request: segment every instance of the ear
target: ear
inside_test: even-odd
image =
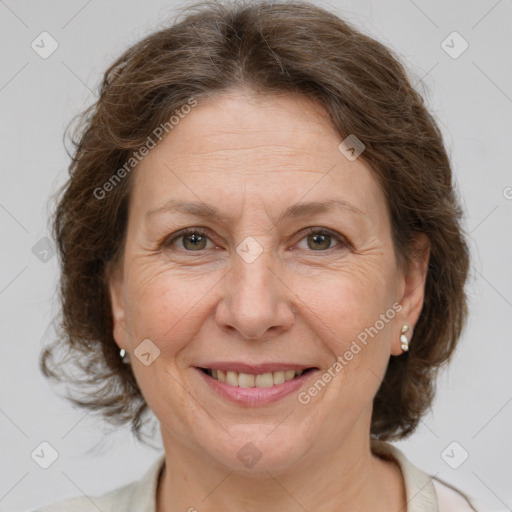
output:
[[[124,349],[128,352],[129,347],[128,330],[126,324],[126,306],[124,296],[124,286],[123,274],[121,264],[110,262],[106,268],[106,279],[108,287],[113,321],[113,336],[116,343],[120,348]]]
[[[417,233],[414,239],[410,265],[401,273],[399,285],[399,302],[402,308],[399,314],[393,330],[391,346],[391,355],[402,355],[400,339],[401,329],[404,324],[408,325],[410,329],[407,334],[409,339],[413,344],[414,328],[419,318],[424,302],[425,287],[430,253],[430,242],[428,236],[423,233]]]

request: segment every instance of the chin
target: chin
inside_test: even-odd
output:
[[[225,467],[230,471],[248,476],[261,477],[268,477],[268,472],[275,473],[286,471],[300,461],[308,450],[306,446],[307,436],[302,434],[299,428],[283,428],[277,424],[247,425],[240,425],[227,429],[231,435],[223,435],[223,443],[218,440],[210,445],[208,451],[215,462]]]

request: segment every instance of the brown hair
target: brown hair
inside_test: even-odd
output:
[[[108,266],[122,254],[126,229],[128,201],[133,174],[127,172],[103,194],[104,186],[161,125],[167,123],[174,113],[193,98],[198,101],[234,87],[247,87],[259,94],[299,93],[323,104],[342,140],[352,133],[367,146],[360,157],[368,164],[385,194],[392,221],[393,240],[399,261],[405,264],[413,257],[411,242],[415,233],[422,232],[430,238],[430,257],[424,304],[409,353],[390,359],[385,378],[375,398],[370,434],[383,440],[402,438],[413,432],[433,398],[435,373],[449,359],[460,335],[467,314],[464,287],[469,265],[468,250],[460,224],[461,211],[453,188],[451,168],[439,128],[425,106],[422,96],[413,88],[398,57],[392,51],[322,8],[303,2],[202,2],[186,9],[173,25],[153,33],[127,50],[104,74],[98,100],[81,115],[70,169],[70,177],[61,192],[52,223],[61,263],[60,294],[63,308],[56,341],[42,351],[40,365],[44,375],[74,385],[67,397],[76,405],[100,412],[114,425],[129,423],[139,440],[147,406],[130,367],[122,362],[112,334],[113,324],[106,277]],[[67,356],[61,363],[54,360],[59,350],[66,350]],[[80,374],[65,371],[74,365]]]

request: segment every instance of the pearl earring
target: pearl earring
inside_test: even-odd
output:
[[[409,340],[406,334],[409,331],[410,327],[406,324],[405,323],[402,327],[400,336],[401,348],[406,353],[409,349]]]
[[[124,363],[126,364],[130,362],[130,357],[128,353],[123,349],[121,349],[120,352],[120,356],[123,362]]]

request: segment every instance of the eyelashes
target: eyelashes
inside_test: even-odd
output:
[[[221,248],[213,242],[213,238],[209,229],[201,227],[190,227],[178,231],[166,237],[159,246],[166,250],[181,251],[187,253],[203,253],[208,250],[208,245],[213,245],[216,250]],[[317,253],[331,253],[332,251],[350,247],[351,245],[347,239],[342,235],[327,228],[314,227],[310,227],[303,230],[297,235],[295,245],[305,240],[307,244],[307,248],[298,249],[303,251]],[[310,238],[314,239],[311,245],[308,243]],[[175,246],[181,240],[180,248]],[[190,242],[189,249],[186,245],[187,241]],[[325,248],[326,241],[329,247]]]

